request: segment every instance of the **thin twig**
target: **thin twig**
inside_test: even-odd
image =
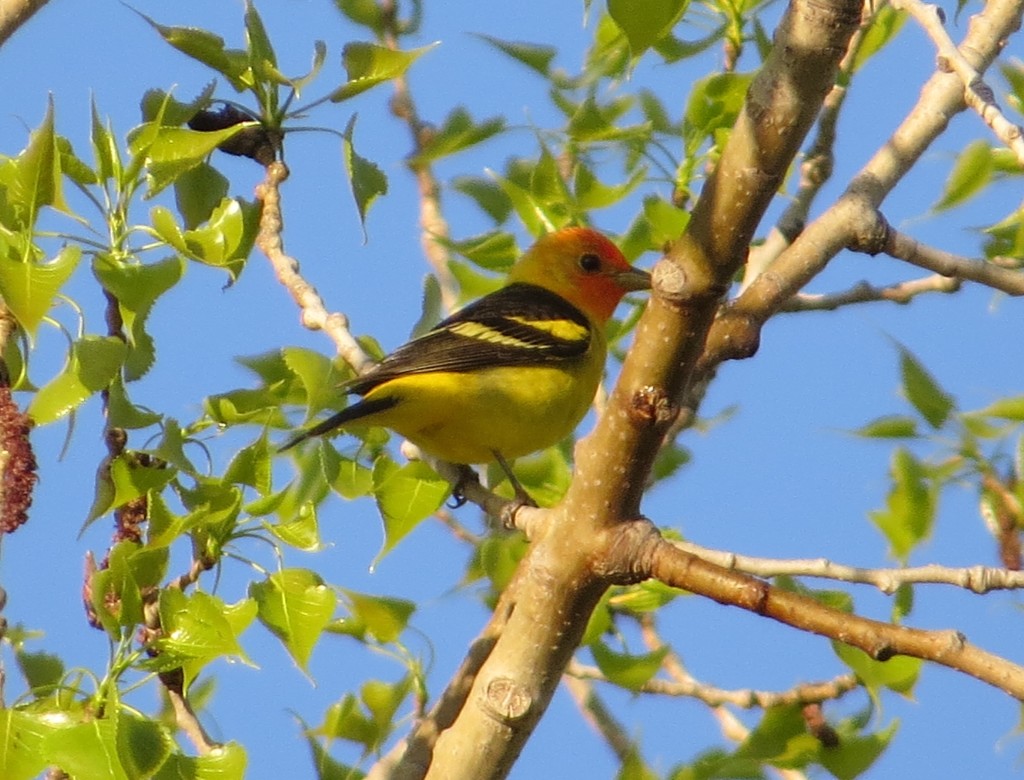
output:
[[[844,291],[823,294],[801,293],[796,294],[781,308],[782,312],[832,311],[849,305],[883,301],[906,304],[919,295],[936,292],[949,294],[960,290],[961,283],[959,279],[934,274],[929,276],[879,287],[863,281]]]
[[[575,701],[583,717],[602,737],[622,763],[636,751],[635,743],[629,737],[624,727],[596,693],[590,680],[572,673],[573,661],[563,677],[562,682]]]
[[[280,186],[289,176],[288,168],[281,162],[272,162],[267,168],[265,180],[256,187],[256,197],[262,201],[262,210],[256,243],[270,261],[278,280],[286,288],[300,308],[302,325],[311,330],[323,330],[334,343],[338,353],[357,373],[363,373],[373,362],[350,332],[347,318],[340,312],[328,313],[323,300],[313,286],[300,274],[298,261],[285,253],[282,235],[283,221],[281,210]]]
[[[830,680],[801,684],[784,691],[766,691],[751,689],[728,690],[719,688],[693,680],[686,681],[651,678],[640,688],[642,692],[669,696],[694,698],[714,707],[728,704],[744,709],[765,709],[776,706],[802,704],[838,699],[860,686],[854,674],[843,674]],[[574,660],[566,670],[566,674],[583,679],[603,681],[607,679],[598,667],[582,664]]]
[[[447,311],[452,311],[458,303],[458,285],[448,266],[449,254],[443,242],[450,234],[448,224],[443,215],[440,202],[441,187],[429,164],[414,158],[422,150],[424,137],[431,130],[420,118],[410,92],[407,77],[403,74],[393,79],[394,95],[391,106],[392,113],[407,124],[411,134],[414,149],[410,165],[418,186],[420,206],[420,223],[423,230],[421,244],[425,255],[438,281],[443,305]],[[392,0],[381,0],[380,5],[384,22],[383,42],[391,49],[398,49],[398,24],[396,3]]]
[[[825,98],[816,125],[816,133],[801,162],[799,185],[789,204],[761,244],[751,247],[739,292],[741,292],[783,252],[803,229],[815,199],[833,173],[836,128],[841,110],[844,105],[850,79],[862,41],[874,18],[876,4],[871,0],[867,0],[862,13],[860,26],[851,39],[845,55],[840,63],[836,81]]]
[[[1024,166],[1024,128],[1008,120],[996,102],[993,91],[980,74],[967,60],[949,36],[945,28],[945,14],[939,6],[917,0],[892,0],[892,7],[908,12],[922,26],[937,48],[939,70],[955,73],[963,83],[965,102],[978,114],[999,140],[1013,152],[1020,164]]]
[[[942,275],[976,282],[993,288],[1014,296],[1024,295],[1024,272],[995,263],[972,259],[958,255],[923,244],[889,226],[882,251],[891,256]]]
[[[690,542],[674,541],[676,547],[723,568],[761,577],[771,577],[783,575],[823,578],[850,583],[871,585],[888,594],[894,593],[903,584],[941,584],[955,586],[981,595],[994,590],[1010,590],[1024,588],[1024,572],[983,566],[956,568],[933,564],[916,567],[893,569],[872,569],[839,564],[826,559],[771,559],[740,555],[735,553],[710,549]]]

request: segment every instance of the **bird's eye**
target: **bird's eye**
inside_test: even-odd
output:
[[[585,253],[578,259],[579,267],[585,272],[590,273],[594,273],[600,270],[601,266],[601,261],[599,255],[592,253]]]

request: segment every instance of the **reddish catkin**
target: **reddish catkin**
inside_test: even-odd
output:
[[[11,533],[27,521],[27,509],[31,506],[33,489],[37,479],[37,464],[28,435],[32,425],[30,419],[19,410],[8,387],[0,385],[0,533]]]

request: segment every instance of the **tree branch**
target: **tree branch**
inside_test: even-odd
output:
[[[575,673],[576,661],[571,661],[562,681],[579,708],[584,718],[601,736],[609,746],[620,762],[624,762],[637,748],[628,735],[626,730],[595,692],[590,680],[600,678],[588,678],[584,675]]]
[[[22,25],[33,15],[46,4],[49,0],[0,0],[0,47]]]
[[[743,709],[765,709],[776,706],[813,703],[837,699],[858,688],[859,684],[854,674],[843,674],[830,680],[799,684],[786,691],[767,691],[751,689],[728,690],[701,683],[692,678],[688,680],[668,680],[661,678],[654,678],[648,681],[639,689],[643,692],[668,696],[694,698],[712,707],[728,704]],[[574,660],[566,670],[566,674],[576,678],[608,682],[604,674],[596,667],[582,664]]]
[[[936,46],[938,53],[938,66],[941,71],[955,73],[963,83],[965,100],[968,106],[975,110],[1000,141],[1013,151],[1021,165],[1024,165],[1024,129],[1009,121],[996,103],[992,89],[951,40],[945,28],[945,14],[940,7],[917,0],[892,0],[892,6],[897,9],[905,10],[920,24]]]
[[[1024,295],[1024,272],[1015,269],[1003,267],[995,263],[971,259],[925,245],[887,225],[882,251],[893,257],[946,276],[977,282],[1014,296]]]
[[[420,222],[422,229],[421,246],[439,284],[443,307],[448,311],[452,311],[458,303],[458,285],[448,266],[449,258],[447,249],[442,242],[450,236],[449,226],[443,215],[440,202],[441,188],[429,163],[414,160],[423,147],[423,138],[431,130],[420,118],[410,92],[406,75],[402,74],[393,79],[394,93],[391,105],[392,113],[407,124],[414,144],[410,165],[418,186],[420,207]],[[396,3],[392,0],[381,0],[380,6],[385,23],[383,38],[385,45],[392,49],[398,49],[398,24]]]
[[[643,540],[639,549],[645,564],[643,569],[660,581],[710,598],[722,604],[736,606],[793,627],[836,640],[860,649],[876,660],[885,661],[896,655],[906,655],[934,662],[974,677],[1024,702],[1024,667],[969,644],[959,631],[930,631],[889,624],[835,610],[805,596],[775,588],[761,580],[723,568],[682,550],[658,536],[658,541]],[[640,530],[634,530],[631,535],[639,538]],[[651,525],[649,533],[658,534]]]
[[[850,305],[863,303],[885,301],[901,304],[907,304],[917,296],[933,292],[952,293],[960,289],[961,284],[959,279],[938,274],[901,282],[877,288],[865,280],[844,291],[823,294],[801,293],[796,294],[782,307],[781,312],[832,311]]]
[[[762,325],[777,312],[841,251],[852,245],[870,245],[885,238],[877,220],[878,209],[890,192],[916,163],[934,140],[945,130],[950,119],[966,107],[963,85],[955,75],[940,72],[933,75],[925,85],[916,104],[898,128],[852,181],[843,194],[823,215],[809,225],[779,257],[740,296],[721,312],[709,334],[699,370],[703,375],[725,360],[749,357],[757,351]],[[1001,49],[1002,41],[1020,26],[1021,5],[1013,0],[989,0],[982,12],[972,18],[968,32],[958,49],[972,66],[981,73],[989,66]]]
[[[673,402],[688,380],[724,290],[744,259],[751,237],[834,81],[837,65],[860,18],[859,0],[792,0],[776,34],[776,44],[750,89],[747,102],[692,213],[687,232],[655,270],[655,294],[638,327],[637,339],[595,431],[577,445],[575,476],[563,503],[549,510],[537,510],[530,548],[498,605],[509,617],[466,692],[464,675],[459,674],[444,696],[458,714],[435,719],[436,738],[410,745],[393,775],[397,778],[504,778],[544,710],[585,629],[587,619],[608,584],[635,576],[636,560],[620,560],[612,547],[620,544],[619,523],[637,514],[640,497],[661,437],[676,415]]]
[[[872,585],[887,594],[892,594],[903,584],[941,584],[959,587],[977,594],[983,594],[996,590],[1010,590],[1024,588],[1024,572],[983,566],[960,568],[947,567],[934,564],[916,567],[895,569],[871,569],[838,564],[826,559],[770,559],[747,556],[711,549],[689,542],[675,541],[674,545],[679,549],[728,570],[763,577],[772,577],[782,575],[824,578],[848,583]]]
[[[369,367],[372,361],[349,331],[347,317],[338,312],[328,314],[323,300],[315,288],[300,274],[298,261],[285,253],[282,234],[283,230],[283,218],[281,210],[280,185],[288,178],[289,172],[284,163],[276,161],[267,166],[265,180],[256,187],[256,197],[262,202],[262,208],[256,244],[269,259],[279,281],[288,291],[300,309],[302,325],[311,330],[323,330],[334,343],[338,353],[357,373],[362,373]]]

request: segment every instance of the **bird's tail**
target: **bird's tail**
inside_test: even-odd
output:
[[[310,438],[322,435],[347,424],[390,408],[398,403],[399,399],[393,396],[363,400],[353,404],[311,427],[295,435],[278,448],[278,452],[283,452],[292,448]]]

